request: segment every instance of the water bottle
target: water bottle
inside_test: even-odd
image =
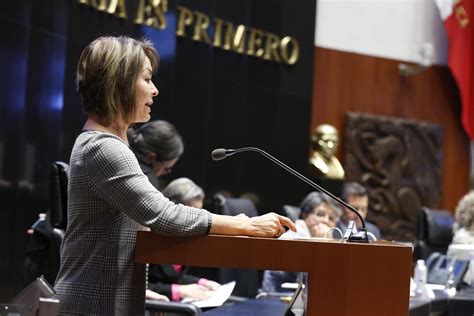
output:
[[[39,213],[38,218],[32,225],[28,231],[26,232],[31,235],[32,235],[35,229],[40,225],[46,220],[46,213]]]
[[[417,261],[414,273],[414,277],[416,285],[416,292],[418,295],[422,295],[424,293],[427,282],[427,268],[424,260],[420,259],[421,260],[417,260]]]

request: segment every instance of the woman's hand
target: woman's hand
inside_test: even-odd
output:
[[[190,284],[186,285],[179,285],[179,292],[181,299],[188,298],[195,300],[203,300],[208,298],[211,296],[212,292],[208,290],[205,286],[203,286],[196,284]]]
[[[295,232],[296,232],[296,228],[293,222],[288,218],[277,214],[272,212],[260,216],[249,218],[250,223],[247,236],[262,237],[273,237],[278,238],[286,231],[285,227]]]
[[[212,214],[212,224],[210,232],[212,234],[225,235],[242,235],[256,237],[279,237],[286,231],[285,227],[295,232],[297,231],[295,225],[289,218],[273,213],[267,213],[267,214],[250,218],[241,215],[231,216]]]
[[[204,282],[198,282],[201,283],[199,284],[205,287],[209,290],[214,291],[219,287],[222,285],[214,281],[205,279],[207,280],[203,281]]]
[[[309,228],[311,236],[314,237],[324,237],[327,232],[331,229],[331,227],[324,223],[321,222],[314,225]]]
[[[146,291],[146,299],[156,300],[165,301],[169,301],[168,297],[165,296],[148,289]]]

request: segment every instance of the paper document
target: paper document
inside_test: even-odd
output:
[[[281,284],[281,288],[285,289],[296,290],[298,288],[299,284],[300,283],[292,283],[286,282]]]
[[[193,304],[200,308],[211,307],[221,306],[228,299],[232,293],[236,283],[237,282],[233,281],[226,284],[219,286],[212,296],[209,299],[193,301],[189,299],[182,300],[182,302],[188,302]]]

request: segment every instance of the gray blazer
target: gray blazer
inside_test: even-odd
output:
[[[145,291],[145,264],[134,263],[135,242],[136,232],[149,227],[152,231],[163,235],[180,236],[203,235],[209,232],[211,224],[211,214],[206,211],[172,203],[153,187],[141,170],[136,158],[126,143],[112,134],[88,130],[80,134],[76,140],[70,160],[68,191],[68,224],[65,236],[61,246],[61,267],[55,283],[55,289],[60,300],[60,315],[144,315]]]

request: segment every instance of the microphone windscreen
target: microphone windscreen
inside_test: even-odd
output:
[[[220,148],[212,151],[211,156],[214,161],[216,161],[220,160],[225,159],[227,155],[226,154],[226,150],[222,148]]]

